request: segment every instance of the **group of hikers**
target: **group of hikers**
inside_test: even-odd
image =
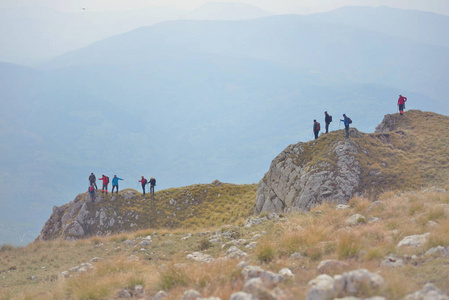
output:
[[[345,131],[345,139],[349,138],[349,126],[352,122],[352,120],[345,114],[343,114],[343,119],[339,119],[341,120],[339,121],[344,123]],[[405,103],[407,100],[407,98],[401,95],[399,95],[398,104],[399,115],[403,115],[405,107]],[[314,120],[313,121],[313,131],[315,139],[318,139],[318,136],[321,129],[320,124],[316,119]],[[325,133],[327,134],[329,131],[329,126],[332,121],[332,116],[328,114],[327,110],[324,112],[325,116]]]
[[[95,191],[99,189],[98,188],[96,182],[96,177],[92,172],[89,177],[89,186],[88,190],[90,194],[92,202],[94,200],[95,196]],[[154,188],[156,185],[156,180],[153,176],[149,181],[142,176],[141,180],[137,181],[140,182],[142,186],[143,194],[144,196],[145,194],[145,187],[148,183],[150,186],[150,192],[153,196],[154,194]],[[97,180],[102,181],[103,185],[101,191],[103,193],[108,193],[108,191],[109,177],[103,174],[101,178]],[[118,194],[119,187],[118,184],[119,180],[125,180],[116,176],[115,174],[112,180],[112,189],[111,193],[113,194],[114,190],[116,191],[116,194]]]

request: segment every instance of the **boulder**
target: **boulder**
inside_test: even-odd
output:
[[[183,300],[196,300],[201,297],[201,295],[198,291],[191,289],[192,290],[185,291],[183,296],[182,299]]]
[[[356,215],[353,215],[349,218],[346,221],[346,225],[351,226],[356,226],[362,223],[366,223],[366,221],[367,221],[365,217],[359,214],[354,214]]]
[[[335,295],[334,284],[334,279],[328,275],[323,274],[308,282],[307,286],[308,292],[307,290],[306,300],[325,300],[334,299]]]
[[[214,258],[210,257],[212,256],[208,254],[204,254],[199,252],[193,252],[192,254],[188,254],[187,257],[189,259],[194,260],[200,262],[210,263],[210,262],[214,261]]]
[[[357,270],[351,271],[350,272],[339,275],[334,276],[335,284],[334,283],[335,291],[336,295],[349,295],[354,296],[358,294],[362,289],[368,289],[372,291],[382,289],[386,285],[385,281],[382,276],[375,273],[370,272],[365,269],[361,269]]]
[[[323,260],[325,261],[321,261],[317,268],[320,273],[323,274],[335,274],[340,273],[346,270],[350,267],[347,263],[341,261],[335,260]]]
[[[245,252],[239,249],[235,246],[231,246],[227,251],[225,257],[229,259],[240,259],[248,257],[248,254]]]
[[[235,292],[237,293],[233,293],[230,297],[229,300],[259,300],[259,299],[252,295],[244,292]]]
[[[398,243],[397,247],[403,247],[401,246],[412,247],[420,247],[424,246],[427,241],[428,237],[431,234],[429,233],[424,233],[426,234],[418,235],[406,236]]]
[[[449,300],[449,296],[447,295],[436,287],[435,285],[431,283],[426,283],[428,284],[424,285],[423,289],[414,293],[412,293],[406,296],[403,300]]]

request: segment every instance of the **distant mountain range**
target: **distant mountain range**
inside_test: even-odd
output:
[[[350,115],[358,129],[371,133],[384,114],[394,112],[398,94],[405,94],[409,99],[407,107],[449,114],[446,96],[449,91],[449,53],[446,30],[449,18],[428,13],[382,8],[347,8],[328,13],[307,16],[285,15],[238,21],[185,20],[165,22],[141,28],[96,42],[87,47],[61,55],[34,69],[12,64],[0,64],[0,142],[2,155],[0,159],[1,219],[10,222],[25,219],[35,224],[33,230],[37,233],[54,205],[60,205],[87,188],[87,178],[90,173],[116,175],[126,179],[120,186],[136,188],[141,175],[157,177],[159,189],[218,180],[235,183],[253,183],[261,179],[272,158],[289,144],[312,138],[312,119],[322,120],[325,109],[335,118],[331,130],[337,129],[341,113]],[[395,26],[394,18],[417,21],[411,32],[404,29],[411,21]]]

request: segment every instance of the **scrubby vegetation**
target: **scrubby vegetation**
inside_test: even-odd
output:
[[[449,247],[449,192],[431,190],[416,192],[405,192],[389,191],[382,194],[375,206],[368,198],[353,198],[346,209],[337,209],[335,205],[325,204],[315,208],[309,213],[288,214],[276,220],[266,221],[250,228],[240,225],[212,227],[208,233],[205,229],[174,229],[146,230],[105,237],[98,237],[72,242],[60,240],[34,243],[22,248],[3,246],[0,252],[0,299],[115,299],[119,290],[141,284],[147,296],[152,296],[160,290],[166,291],[169,299],[181,299],[184,291],[194,288],[204,296],[215,296],[225,300],[234,292],[242,289],[243,283],[241,272],[237,265],[240,260],[216,260],[210,263],[202,263],[187,259],[185,255],[198,251],[216,258],[223,257],[231,244],[211,242],[212,235],[229,231],[238,239],[248,240],[240,248],[249,254],[248,264],[261,266],[266,270],[277,272],[286,267],[291,269],[295,277],[280,284],[280,288],[294,295],[294,299],[304,299],[307,291],[307,282],[319,275],[317,267],[321,260],[338,259],[347,263],[350,269],[366,268],[383,276],[387,282],[388,287],[382,294],[388,299],[398,299],[421,288],[426,282],[432,282],[444,292],[449,293],[449,280],[446,275],[449,256],[422,256],[428,249],[438,246]],[[430,232],[426,245],[417,248],[396,246],[405,236],[422,234]],[[101,257],[99,261],[92,263],[94,268],[85,272],[80,272],[69,278],[63,278],[60,273],[95,257]],[[386,255],[395,255],[402,258],[411,258],[402,267],[390,268],[380,266]],[[348,226],[346,220],[357,212],[367,220],[354,226]],[[152,243],[143,247],[138,243],[151,234]],[[253,249],[244,248],[251,241],[257,241],[257,246]],[[261,234],[259,238],[253,236]]]

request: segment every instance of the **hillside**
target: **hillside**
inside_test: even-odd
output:
[[[204,228],[226,224],[236,224],[246,219],[252,212],[256,189],[256,185],[241,185],[225,184],[215,181],[211,184],[197,185],[181,188],[176,188],[159,191],[153,196],[149,194],[145,195],[132,189],[126,189],[114,195],[107,195],[97,192],[93,204],[88,192],[79,195],[71,202],[62,206],[53,208],[53,213],[45,224],[37,240],[41,241],[61,238],[67,240],[115,234],[123,232],[145,229],[176,228],[189,228],[193,229]]]
[[[249,219],[245,224],[194,230],[148,230],[76,241],[54,241],[36,242],[20,249],[4,244],[0,250],[0,299],[119,299],[126,298],[180,300],[195,299],[199,295],[207,299],[261,299],[284,300],[304,299],[325,300],[338,298],[383,300],[390,299],[414,300],[419,299],[449,299],[449,280],[447,276],[449,260],[449,192],[436,188],[406,192],[387,192],[382,194],[376,202],[360,197],[352,198],[347,205],[326,204],[316,207],[309,213],[294,213],[280,217],[273,215]]]
[[[386,115],[373,134],[360,133],[356,128],[350,128],[350,139],[345,140],[343,130],[331,132],[327,135],[321,135],[318,140],[290,145],[273,160],[269,170],[259,183],[256,207],[255,212],[283,212],[309,210],[313,207],[324,202],[345,203],[354,196],[364,196],[374,198],[384,190],[411,190],[434,185],[445,186],[449,185],[449,134],[445,129],[449,124],[449,118],[435,113],[409,110],[402,117],[398,114]]]
[[[90,173],[111,175],[116,174],[125,179],[121,188],[136,188],[136,180],[149,172],[157,178],[160,189],[190,185],[199,182],[210,182],[215,179],[239,184],[258,182],[268,168],[269,162],[289,144],[311,139],[311,120],[322,118],[324,109],[335,115],[343,110],[351,116],[363,116],[363,122],[357,121],[356,127],[362,132],[372,132],[382,116],[394,110],[397,95],[401,93],[409,97],[409,108],[424,109],[449,115],[447,100],[449,52],[445,46],[431,41],[447,41],[446,31],[433,28],[445,25],[446,16],[436,23],[434,14],[423,13],[419,19],[413,18],[414,12],[386,9],[353,9],[338,18],[334,17],[338,12],[306,16],[282,15],[243,21],[210,21],[186,20],[160,23],[108,38],[56,58],[38,69],[24,70],[21,66],[0,64],[0,143],[3,147],[0,161],[1,219],[3,223],[23,225],[25,219],[32,234],[26,236],[25,243],[38,234],[53,205],[62,205],[86,187],[86,178]],[[389,34],[396,15],[416,21],[413,28],[421,28],[421,35],[402,35],[402,30]],[[0,236],[0,243],[11,242],[22,244],[15,236]],[[352,22],[351,13],[371,22]],[[27,189],[19,178],[27,178]],[[339,125],[335,123],[331,127],[335,131]]]

